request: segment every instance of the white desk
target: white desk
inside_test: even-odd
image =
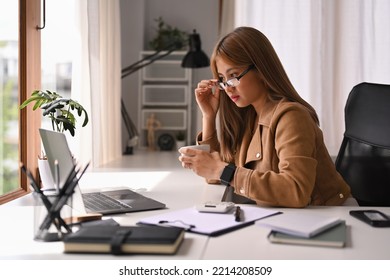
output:
[[[184,169],[177,169],[173,172],[166,171],[136,172],[91,172],[84,175],[80,184],[83,190],[92,190],[96,188],[104,188],[108,186],[112,188],[127,186],[143,194],[166,204],[167,209],[115,215],[110,216],[122,225],[134,225],[142,218],[149,215],[153,215],[167,211],[184,208],[202,201],[220,199],[223,190],[223,186],[215,186],[211,188],[199,177]],[[150,260],[157,259],[201,259],[208,240],[208,236],[186,233],[184,241],[175,255],[137,255],[115,256],[108,254],[63,254],[63,242],[39,242],[33,240],[33,203],[31,194],[10,203],[0,206],[0,221],[1,225],[0,236],[0,259],[86,259],[90,260],[97,259],[129,259],[133,258]]]
[[[90,260],[101,259],[135,259],[139,260],[168,259],[310,259],[390,259],[390,228],[373,228],[351,217],[348,212],[358,207],[321,207],[306,209],[279,209],[285,212],[305,211],[306,212],[331,213],[346,220],[348,227],[348,243],[346,248],[328,248],[275,244],[271,244],[266,238],[269,230],[254,225],[228,233],[218,237],[209,237],[201,235],[186,233],[184,242],[175,256],[137,255],[115,256],[103,254],[63,254],[62,242],[35,242],[32,237],[33,209],[31,198],[28,196],[0,206],[0,220],[1,224],[0,239],[0,259],[86,259]],[[225,187],[216,185],[207,185],[204,180],[186,169],[176,169],[171,172],[163,171],[141,172],[93,172],[85,174],[81,183],[83,189],[89,189],[93,187],[116,186],[129,186],[150,197],[165,203],[169,209],[134,213],[113,216],[116,221],[123,225],[133,225],[142,218],[167,211],[189,207],[203,201],[220,200]],[[377,208],[385,213],[390,215],[390,208]]]

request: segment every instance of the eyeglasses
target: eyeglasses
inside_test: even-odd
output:
[[[219,89],[224,90],[225,90],[229,87],[235,87],[239,85],[240,83],[240,79],[252,69],[255,67],[252,63],[244,72],[243,72],[238,76],[234,78],[230,79],[225,82],[221,81],[223,80],[218,81],[218,83]]]

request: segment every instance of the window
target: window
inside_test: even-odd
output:
[[[18,130],[19,127],[18,122],[18,2],[7,0],[0,0],[0,175],[0,194],[8,193],[15,190],[18,186],[18,145],[19,141]]]
[[[40,88],[40,31],[36,29],[41,12],[40,0],[19,0],[19,2],[12,0],[0,0],[0,16],[1,26],[6,26],[6,30],[0,29],[0,58],[1,72],[0,77],[1,125],[0,130],[1,138],[0,170],[1,174],[0,199],[0,204],[25,194],[28,190],[26,177],[19,172],[19,162],[23,162],[35,175],[37,171],[37,158],[40,148],[40,144],[38,136],[38,129],[40,125],[40,114],[31,110],[19,110],[18,107],[21,101],[25,100],[35,88]],[[7,38],[4,32],[9,32]],[[15,35],[15,30],[20,33]]]
[[[66,98],[70,98],[71,92],[72,58],[73,53],[72,46],[75,45],[70,42],[75,42],[74,38],[76,33],[74,23],[75,0],[68,0],[64,1],[48,2],[45,8],[46,10],[46,23],[45,27],[41,32],[41,69],[42,67],[41,76],[42,74],[41,81],[42,89],[54,91]],[[47,118],[42,118],[42,127],[49,129],[51,129],[51,121]]]

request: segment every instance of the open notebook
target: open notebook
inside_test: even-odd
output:
[[[75,193],[73,196],[72,207],[81,212],[82,213],[94,213],[109,214],[133,212],[158,209],[165,208],[165,204],[144,196],[127,188],[111,191],[84,193],[82,193],[78,185],[75,189]],[[47,158],[49,162],[50,168],[53,178],[55,178],[56,170],[55,161],[58,160],[59,186],[63,186],[64,182],[74,167],[75,163],[64,134],[44,129],[40,129],[40,134]]]

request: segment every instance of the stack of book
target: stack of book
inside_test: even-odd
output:
[[[329,217],[304,213],[295,214],[293,213],[286,213],[274,216],[273,216],[257,222],[257,225],[272,229],[268,236],[269,242],[275,243],[320,246],[335,247],[345,247],[346,244],[347,228],[345,221],[335,217]]]
[[[117,255],[122,254],[172,254],[176,253],[184,238],[184,230],[180,228],[170,227],[148,226],[130,226],[108,225],[102,225],[100,226],[89,226],[81,227],[77,232],[66,235],[64,241],[64,253],[109,253]]]

